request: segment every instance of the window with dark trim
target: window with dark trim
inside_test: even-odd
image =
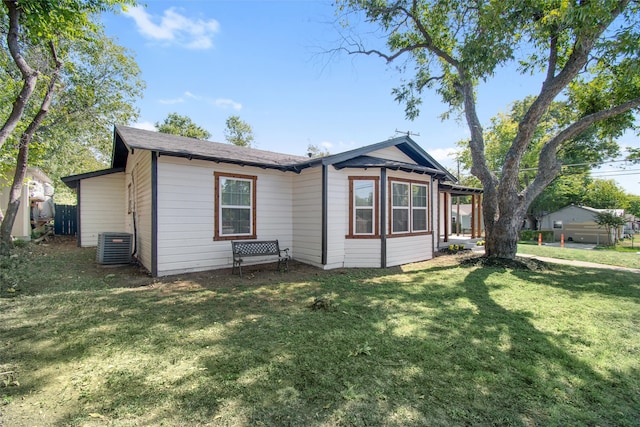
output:
[[[214,176],[215,184],[215,240],[250,239],[256,239],[256,176],[220,173],[216,172]]]
[[[350,199],[349,214],[349,238],[372,238],[379,237],[379,214],[378,189],[379,177],[349,177],[349,195]]]
[[[430,232],[429,204],[429,192],[427,183],[406,180],[392,179],[389,184],[390,189],[389,193],[390,203],[390,229],[391,235],[405,235],[426,233]]]

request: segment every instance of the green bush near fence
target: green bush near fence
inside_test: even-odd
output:
[[[549,230],[548,231],[530,230],[520,230],[520,241],[537,241],[540,233],[542,233],[542,238],[544,242],[554,242],[554,232]]]

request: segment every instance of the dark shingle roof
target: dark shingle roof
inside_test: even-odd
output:
[[[307,157],[284,154],[252,148],[236,146],[232,144],[212,142],[123,126],[116,126],[115,131],[116,146],[120,143],[131,149],[143,149],[157,152],[161,155],[169,155],[194,159],[211,160],[226,163],[239,164],[290,171],[300,171],[299,167],[305,168],[310,159]],[[115,147],[113,159],[113,167],[125,166],[127,151]]]
[[[231,144],[206,141],[123,126],[115,126],[114,149],[111,166],[115,168],[126,166],[127,157],[130,149],[142,149],[156,152],[161,155],[168,155],[194,159],[198,159],[287,171],[299,172],[303,169],[323,165],[333,165],[337,167],[385,167],[418,173],[424,173],[444,177],[451,181],[457,180],[451,174],[409,137],[400,137],[337,154],[319,158],[311,158],[236,146]],[[417,163],[413,164],[385,159],[374,159],[366,154],[392,146],[396,147]]]
[[[403,162],[394,160],[378,158],[364,155],[366,156],[360,156],[337,163],[332,164],[338,169],[347,168],[366,168],[383,167],[394,170],[398,170],[423,174],[427,174],[435,176],[446,177],[447,173],[441,170],[430,167]]]

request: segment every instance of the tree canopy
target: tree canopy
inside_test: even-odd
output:
[[[238,146],[248,147],[252,147],[254,139],[253,131],[250,125],[244,121],[239,118],[239,116],[233,115],[228,117],[225,123],[226,126],[224,132],[225,138],[228,142]]]
[[[328,156],[331,154],[328,149],[322,147],[318,145],[310,144],[308,144],[307,149],[307,155],[312,158],[315,158]]]
[[[604,211],[595,213],[595,221],[598,226],[607,230],[608,241],[609,245],[614,244],[617,239],[617,229],[625,224],[624,218],[611,211]]]
[[[615,138],[634,125],[634,114],[640,104],[640,27],[638,2],[627,0],[607,0],[598,2],[522,0],[459,2],[444,0],[338,0],[338,9],[347,25],[351,13],[356,13],[378,28],[386,40],[385,48],[371,47],[357,35],[345,35],[341,49],[354,54],[376,55],[390,62],[406,59],[400,67],[410,78],[392,93],[404,106],[408,118],[418,117],[424,91],[435,90],[452,113],[460,112],[467,123],[472,164],[471,171],[482,183],[487,256],[509,258],[515,257],[519,229],[530,205],[561,171],[562,161],[558,154],[588,132],[593,132],[605,141]],[[493,169],[487,159],[485,134],[477,110],[476,96],[479,83],[489,80],[505,67],[517,68],[521,73],[540,76],[541,85],[523,110],[498,170]],[[529,182],[522,182],[520,176],[528,151],[542,130],[540,126],[554,102],[565,102],[564,117],[541,142],[537,156],[538,169]]]
[[[156,122],[155,125],[159,132],[204,140],[210,139],[211,135],[207,130],[199,126],[190,119],[189,117],[180,115],[174,112],[175,113],[169,113],[162,123]]]
[[[94,158],[104,152],[93,136],[107,134],[106,124],[113,125],[114,119],[126,121],[137,113],[132,105],[133,101],[140,93],[142,85],[138,78],[139,71],[134,61],[103,34],[100,25],[93,21],[95,14],[132,4],[134,0],[53,0],[29,1],[3,0],[0,16],[0,26],[6,42],[0,51],[0,60],[2,79],[0,113],[3,121],[0,130],[0,162],[4,170],[10,168],[8,159],[14,159],[15,170],[10,191],[9,201],[0,226],[0,250],[5,254],[12,243],[10,233],[19,206],[22,186],[28,164],[39,163],[47,173],[65,170],[57,167],[56,160],[74,158],[77,147],[86,146],[89,154]]]

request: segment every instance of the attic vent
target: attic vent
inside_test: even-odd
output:
[[[96,261],[100,264],[128,264],[131,258],[132,238],[132,234],[128,233],[105,232],[98,235],[98,244],[96,257]]]

